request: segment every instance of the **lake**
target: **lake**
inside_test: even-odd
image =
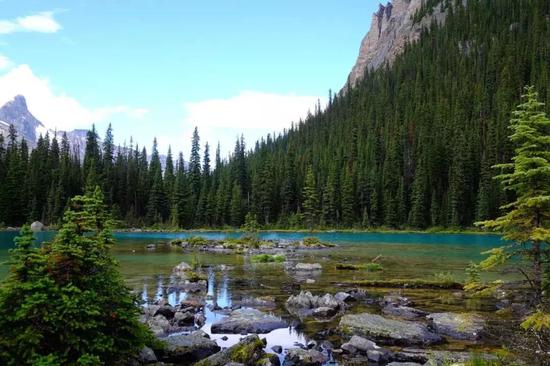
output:
[[[314,283],[305,284],[304,279],[298,278],[281,263],[251,263],[248,257],[235,254],[216,254],[196,252],[185,252],[182,248],[166,245],[172,239],[199,235],[209,239],[220,239],[242,235],[236,232],[195,231],[178,233],[155,232],[151,233],[115,233],[116,243],[112,252],[119,262],[121,271],[128,285],[146,302],[151,302],[161,297],[167,298],[173,305],[186,298],[186,293],[168,293],[171,269],[180,262],[199,262],[209,279],[208,303],[229,306],[234,301],[248,297],[273,296],[278,306],[273,312],[284,318],[290,317],[283,307],[288,296],[304,289],[317,293],[334,293],[350,287],[345,284],[360,279],[413,278],[433,278],[437,275],[453,276],[457,280],[463,280],[465,276],[464,268],[472,261],[480,261],[483,257],[482,252],[502,244],[501,237],[494,235],[451,234],[325,232],[321,233],[285,232],[264,232],[260,234],[262,239],[281,240],[298,240],[308,236],[314,236],[324,241],[336,244],[337,248],[326,250],[311,250],[292,254],[292,261],[321,263],[323,271],[313,277]],[[401,293],[413,299],[417,307],[429,311],[462,311],[466,308],[490,314],[493,309],[481,303],[454,297],[452,290],[429,290],[397,289]],[[328,327],[336,327],[337,321],[325,323],[306,321],[299,328],[279,329],[267,335],[268,347],[278,344],[286,348],[291,347],[297,342],[305,344],[309,339],[315,339],[317,334]],[[342,262],[357,264],[369,263],[375,256],[383,267],[382,272],[348,271],[337,270],[334,264]],[[13,245],[14,232],[0,232],[0,261],[4,262],[8,257],[8,251]],[[211,323],[223,315],[206,310],[207,323],[202,329],[209,333]],[[229,335],[227,340],[221,340],[221,335],[211,335],[223,347],[238,341],[239,335]],[[442,347],[457,349],[467,349],[480,346],[452,343]],[[43,232],[36,235],[39,240],[50,240],[55,233]],[[373,294],[383,295],[396,289],[370,289]],[[3,264],[0,268],[0,279],[8,274],[8,267]],[[156,244],[156,250],[147,250],[147,244]],[[364,307],[356,307],[351,311],[365,311]]]

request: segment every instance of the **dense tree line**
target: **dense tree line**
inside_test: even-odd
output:
[[[86,186],[100,185],[115,216],[127,225],[163,225],[186,228],[204,226],[241,226],[247,216],[266,226],[293,227],[467,227],[475,221],[495,218],[500,214],[499,206],[513,198],[502,191],[493,177],[496,173],[490,166],[511,160],[512,149],[507,138],[510,112],[519,101],[524,84],[534,85],[543,102],[549,102],[550,44],[550,2],[543,0],[476,0],[466,2],[449,0],[432,4],[445,7],[448,14],[444,25],[432,24],[419,41],[408,46],[392,65],[368,71],[362,81],[344,94],[330,95],[328,106],[322,110],[319,105],[308,117],[277,136],[267,136],[248,149],[243,138],[237,140],[233,154],[225,160],[216,149],[214,169],[211,165],[209,145],[201,146],[198,131],[193,136],[189,161],[184,163],[181,152],[176,159],[169,150],[163,169],[155,141],[149,155],[145,148],[134,145],[115,148],[110,127],[101,143],[94,128],[88,134],[85,156],[80,159],[68,145],[66,139],[44,137],[30,153],[24,142],[18,143],[14,132],[0,141],[0,178],[3,183],[0,192],[0,222],[15,226],[29,220],[41,219],[48,223],[57,223],[69,196],[84,192]]]

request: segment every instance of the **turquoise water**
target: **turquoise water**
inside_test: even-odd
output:
[[[464,279],[466,266],[472,261],[479,261],[484,257],[481,253],[493,247],[502,245],[501,238],[492,235],[384,233],[348,233],[330,232],[313,234],[298,232],[267,232],[259,234],[262,239],[298,240],[308,236],[315,236],[324,241],[334,243],[338,247],[328,250],[311,250],[287,254],[288,263],[304,262],[319,263],[324,267],[321,272],[308,274],[309,284],[283,263],[252,263],[247,255],[188,252],[179,247],[168,245],[171,239],[198,235],[211,239],[220,239],[242,235],[238,233],[196,231],[180,233],[115,233],[116,243],[112,252],[120,264],[120,269],[129,287],[139,295],[145,304],[163,297],[173,304],[177,304],[189,295],[182,292],[170,292],[171,272],[173,267],[183,261],[189,263],[198,262],[209,279],[207,303],[230,307],[233,302],[251,297],[271,296],[277,305],[269,311],[291,322],[292,318],[284,308],[287,297],[304,289],[318,294],[333,293],[354,287],[353,282],[367,279],[416,278],[433,279],[442,273],[458,280]],[[453,291],[402,289],[367,289],[370,294],[377,296],[396,291],[413,299],[417,307],[430,312],[474,310],[484,312],[489,316],[494,309],[489,305],[454,297]],[[303,344],[312,339],[319,339],[318,332],[337,326],[337,318],[327,323],[303,322],[299,329],[292,327],[277,330],[265,335],[269,347],[281,344],[285,349],[293,347],[296,341]],[[349,271],[337,270],[335,264],[343,262],[355,264],[364,264],[376,257],[383,268],[381,272]],[[16,232],[0,232],[0,262],[7,261]],[[221,347],[225,347],[237,342],[240,335],[227,335],[227,340],[220,339],[225,335],[211,334]],[[202,329],[209,333],[211,324],[222,316],[206,309],[207,322]],[[470,350],[471,345],[459,344],[443,345],[444,349],[457,349]],[[52,240],[54,232],[37,233],[38,241]],[[7,275],[9,268],[4,263],[0,268],[0,279]],[[356,312],[373,310],[357,306],[347,311]],[[147,250],[147,244],[156,244],[156,250]]]
[[[363,262],[379,255],[394,268],[389,272],[399,276],[426,275],[440,271],[461,272],[470,261],[478,261],[483,258],[482,252],[502,244],[501,237],[494,235],[449,234],[393,233],[367,233],[329,232],[312,234],[301,232],[262,232],[259,237],[266,239],[298,240],[308,236],[314,236],[324,241],[337,244],[341,247],[330,253],[333,260]],[[222,239],[226,237],[238,237],[243,234],[235,232],[194,231],[181,233],[163,232],[121,232],[114,234],[117,242],[113,252],[121,264],[122,272],[130,283],[140,283],[143,276],[166,273],[175,265],[185,259],[190,260],[189,256],[169,248],[161,248],[153,252],[144,249],[147,244],[164,244],[175,238],[184,238],[197,235],[210,239]],[[18,234],[15,232],[0,232],[0,263],[4,263],[9,257],[9,249],[13,247],[13,238]],[[205,259],[208,263],[221,264],[227,261],[227,256],[207,255]],[[38,241],[52,240],[54,232],[42,232],[36,234]],[[0,279],[7,275],[8,265],[0,264]]]

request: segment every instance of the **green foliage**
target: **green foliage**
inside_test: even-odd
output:
[[[33,364],[54,365],[85,365],[120,364],[135,356],[142,346],[152,337],[144,325],[138,322],[139,310],[136,299],[125,285],[117,269],[117,264],[108,252],[114,242],[110,232],[110,219],[104,208],[101,191],[97,188],[85,196],[76,196],[71,200],[69,209],[65,213],[62,227],[53,241],[38,248],[32,247],[32,234],[27,226],[23,228],[11,257],[12,272],[0,289],[0,363],[7,365],[29,365]]]
[[[530,103],[514,119],[533,119],[528,123],[515,123],[517,139],[506,140],[511,109],[518,103],[522,86],[534,82],[543,102],[549,102],[550,63],[547,52],[550,29],[547,25],[548,0],[474,0],[465,2],[446,0],[425,0],[414,18],[416,22],[434,10],[445,9],[445,23],[426,24],[419,40],[409,45],[390,65],[366,72],[364,78],[332,98],[326,109],[319,108],[278,136],[267,135],[248,150],[242,136],[237,139],[233,153],[225,159],[217,148],[215,168],[211,167],[209,149],[205,144],[202,159],[199,132],[196,128],[192,136],[189,164],[185,164],[181,152],[175,162],[169,150],[164,171],[160,172],[155,145],[150,152],[133,142],[120,149],[113,146],[113,131],[109,127],[101,144],[94,126],[88,134],[85,155],[78,157],[64,134],[60,144],[57,136],[41,136],[32,152],[13,130],[0,138],[0,221],[7,226],[18,226],[36,219],[49,225],[59,223],[69,198],[97,185],[103,188],[108,206],[124,225],[132,227],[241,227],[250,212],[262,226],[282,228],[328,228],[375,227],[427,229],[431,226],[458,229],[471,226],[475,220],[490,220],[511,209],[506,204],[532,211],[549,201],[542,185],[530,185],[534,197],[523,201],[511,191],[504,191],[493,178],[498,173],[490,166],[512,163],[522,169],[506,178],[514,188],[519,179],[543,181],[549,173],[544,169],[547,129],[539,112],[549,107]],[[539,136],[531,147],[525,145],[520,160],[511,161],[515,144],[518,148],[536,132]],[[526,216],[508,217],[521,226],[527,225]],[[540,241],[548,234],[540,230],[530,235]]]
[[[241,229],[247,232],[253,233],[258,232],[261,228],[261,227],[257,220],[257,216],[250,212],[246,215],[245,219],[245,223],[242,225]]]
[[[543,104],[538,101],[538,96],[533,87],[526,87],[522,102],[513,113],[513,118],[509,127],[512,133],[509,137],[515,147],[515,154],[510,163],[498,164],[494,168],[502,169],[503,173],[495,177],[502,182],[504,190],[512,192],[515,198],[512,202],[501,207],[505,214],[493,220],[489,220],[477,223],[481,227],[503,233],[503,238],[516,244],[493,249],[486,253],[490,256],[480,263],[480,269],[488,270],[502,265],[515,256],[520,256],[531,261],[531,275],[527,275],[526,271],[521,272],[527,277],[538,301],[542,299],[542,287],[543,265],[549,265],[543,261],[542,257],[550,254],[550,230],[549,226],[550,220],[550,120],[542,110]]]
[[[251,257],[251,261],[254,263],[275,263],[273,262],[281,263],[285,261],[286,259],[284,255],[276,255],[262,254],[258,254],[260,255],[255,255]]]
[[[203,237],[199,236],[192,236],[186,239],[187,243],[188,241],[189,246],[195,247],[199,247],[204,246],[208,244],[208,240]]]

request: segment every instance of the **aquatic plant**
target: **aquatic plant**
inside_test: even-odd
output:
[[[258,254],[260,255],[256,255],[251,258],[251,261],[255,263],[272,263],[276,262],[280,263],[285,261],[286,259],[287,258],[283,255],[276,255],[262,254]]]

